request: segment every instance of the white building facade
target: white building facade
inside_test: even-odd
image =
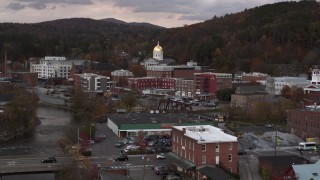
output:
[[[47,56],[45,57],[40,59],[39,64],[30,64],[30,72],[39,74],[38,75],[39,80],[40,79],[59,78],[69,79],[70,77],[70,71],[73,64],[77,65],[81,65],[82,63],[86,61],[87,60],[68,60],[64,57],[52,56]]]
[[[87,92],[109,92],[111,87],[114,87],[114,82],[111,81],[110,78],[111,77],[103,76],[91,73],[85,73],[83,74],[76,74],[77,77],[78,75],[77,79],[79,79],[80,86],[82,91]]]
[[[299,88],[303,88],[308,85],[309,85],[311,81],[306,79],[307,78],[295,77],[269,77],[271,78],[267,78],[266,86],[266,90],[268,94],[273,95],[281,95],[281,90],[282,92],[283,87],[287,86],[291,88],[294,87]]]

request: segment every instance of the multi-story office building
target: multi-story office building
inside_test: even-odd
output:
[[[110,77],[102,76],[90,73],[86,73],[82,74],[77,74],[75,75],[74,84],[76,87],[80,87],[82,91],[87,92],[109,92],[111,88],[115,86],[115,83],[110,80]]]

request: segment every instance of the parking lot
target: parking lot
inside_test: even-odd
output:
[[[99,159],[99,157],[105,157],[105,162],[101,162],[102,167],[107,165],[113,168],[119,168],[123,167],[129,169],[129,174],[131,178],[139,180],[143,179],[148,180],[155,180],[162,179],[160,176],[155,174],[151,167],[152,165],[157,164],[161,164],[165,165],[170,163],[170,161],[166,159],[164,160],[156,160],[156,154],[158,153],[146,155],[132,155],[128,154],[128,161],[115,161],[114,158],[120,155],[122,150],[127,146],[122,146],[120,149],[115,146],[117,142],[123,140],[119,138],[103,123],[99,124],[96,124],[96,134],[105,134],[107,138],[103,141],[93,145],[92,148],[92,157]]]

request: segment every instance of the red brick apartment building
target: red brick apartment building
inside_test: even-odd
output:
[[[206,125],[202,126],[172,126],[172,152],[167,154],[168,158],[172,159],[178,171],[182,172],[193,178],[191,179],[200,180],[205,179],[205,176],[198,170],[207,165],[212,166],[216,166],[218,165],[227,171],[233,173],[238,174],[238,142],[237,137],[225,133],[220,129],[210,125]]]
[[[294,134],[299,137],[303,138],[307,138],[316,137],[320,138],[320,108],[316,106],[312,107],[311,105],[311,107],[307,107],[304,109],[291,109],[287,111],[287,130],[293,134]]]

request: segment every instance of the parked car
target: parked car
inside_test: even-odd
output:
[[[155,148],[151,147],[146,147],[145,150],[146,153],[155,153],[156,152]]]
[[[141,146],[132,145],[128,145],[123,151],[125,152],[138,150],[140,147]]]
[[[238,155],[246,155],[248,153],[243,149],[239,149],[238,151]]]
[[[155,142],[154,141],[150,141],[149,143],[148,141],[148,146],[150,147],[154,147],[155,146]]]
[[[127,137],[128,143],[129,144],[134,144],[135,142],[135,138],[133,137]]]
[[[49,157],[45,159],[42,159],[41,162],[43,163],[57,163],[57,159],[54,157]]]
[[[124,146],[124,142],[122,141],[118,141],[115,145],[115,147],[119,148]]]
[[[167,180],[181,180],[182,178],[180,176],[168,174],[164,179]]]
[[[273,128],[273,125],[271,124],[266,124],[265,127],[269,128]]]
[[[165,157],[164,153],[162,153],[157,155],[156,154],[156,158],[160,160],[165,159],[166,159],[166,155]]]
[[[159,175],[161,170],[167,170],[167,167],[162,165],[156,165],[155,167],[154,165],[154,170],[155,174]]]
[[[128,161],[128,156],[124,154],[122,154],[114,159],[116,160],[114,161]]]

